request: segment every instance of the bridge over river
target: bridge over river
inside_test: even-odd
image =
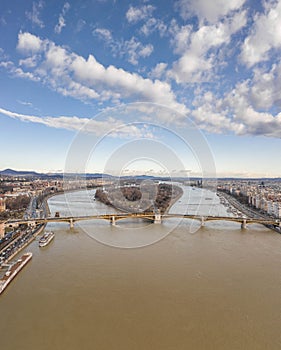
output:
[[[207,221],[225,221],[236,222],[241,224],[241,228],[246,228],[248,224],[261,224],[267,226],[281,229],[281,221],[279,220],[258,218],[242,217],[216,216],[208,216],[185,214],[168,214],[146,213],[115,213],[113,214],[92,215],[82,216],[74,216],[56,217],[52,217],[32,219],[12,220],[4,222],[5,227],[16,227],[22,224],[27,224],[31,226],[42,224],[46,224],[50,222],[65,222],[69,223],[71,229],[73,228],[75,222],[89,220],[105,220],[109,221],[113,225],[115,225],[117,221],[121,220],[130,219],[142,219],[147,220],[156,224],[161,224],[163,220],[175,218],[184,219],[198,220],[203,227]]]

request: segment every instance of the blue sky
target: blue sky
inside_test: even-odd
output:
[[[66,161],[75,139],[91,134],[93,146],[102,140],[102,147],[96,147],[96,154],[86,154],[88,171],[104,171],[110,158],[123,145],[141,147],[135,143],[129,143],[138,139],[156,142],[164,144],[176,154],[182,166],[174,164],[170,168],[177,174],[187,171],[195,175],[200,173],[201,161],[192,144],[193,153],[184,149],[171,133],[161,132],[166,128],[189,142],[187,130],[193,125],[201,133],[197,140],[198,145],[207,141],[213,157],[218,176],[281,176],[280,152],[281,120],[281,1],[226,0],[128,1],[109,0],[75,1],[41,1],[1,0],[0,5],[0,103],[1,150],[0,169],[8,168],[43,171],[63,171],[67,166]],[[152,160],[137,160],[126,167],[121,160],[118,171],[156,173],[168,167],[153,153],[155,166],[153,171]],[[111,131],[123,123],[123,131]],[[131,102],[133,107],[123,109]],[[123,110],[130,115],[124,117]],[[133,125],[134,121],[142,124]]]

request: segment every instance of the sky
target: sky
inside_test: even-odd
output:
[[[76,171],[159,174],[206,174],[215,171],[217,176],[252,177],[279,177],[281,173],[280,151],[281,147],[281,0],[256,1],[252,0],[196,0],[134,1],[102,0],[44,1],[0,0],[0,144],[1,150],[0,169],[32,170],[46,172]]]

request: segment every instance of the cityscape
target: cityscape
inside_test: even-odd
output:
[[[0,314],[1,348],[11,350],[87,349],[116,350],[212,350],[281,350],[281,275],[280,271],[281,233],[281,59],[281,0],[121,0],[48,1],[44,0],[1,0],[0,5],[0,149]]]
[[[30,175],[23,175],[19,172],[7,169],[2,172],[0,179],[0,250],[0,266],[6,266],[7,262],[12,258],[29,243],[41,232],[48,222],[69,222],[72,229],[74,222],[83,219],[106,219],[115,224],[118,219],[133,218],[151,218],[152,222],[160,222],[169,217],[169,208],[182,197],[183,191],[176,184],[193,188],[202,188],[202,179],[173,179],[169,182],[155,178],[149,178],[150,183],[141,189],[139,185],[147,181],[129,177],[118,179],[118,184],[114,177],[109,176],[105,178],[101,175],[92,175],[93,177],[82,182],[71,175],[71,179],[64,180],[62,176],[46,174]],[[277,179],[208,179],[208,186],[212,183],[216,188],[216,195],[220,198],[220,202],[227,208],[229,219],[224,216],[216,216],[212,215],[206,216],[196,213],[203,226],[208,219],[232,220],[237,217],[237,223],[241,220],[241,228],[246,228],[246,222],[259,222],[281,234],[281,181]],[[112,214],[84,217],[61,217],[57,211],[54,219],[51,215],[47,200],[52,196],[74,191],[85,191],[95,189],[95,199],[117,210],[120,214]],[[186,202],[186,213],[175,214],[181,217],[196,219],[196,215],[189,215],[189,202]]]

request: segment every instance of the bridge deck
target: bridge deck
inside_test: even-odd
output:
[[[13,220],[8,221],[4,222],[6,226],[16,224],[27,224],[31,223],[36,224],[52,222],[66,222],[73,223],[77,221],[90,220],[103,220],[116,221],[124,219],[142,219],[155,220],[156,217],[154,213],[114,213],[112,214],[93,215],[83,216],[52,217],[37,219]],[[192,219],[206,222],[207,221],[229,221],[234,222],[251,224],[252,223],[257,223],[265,225],[274,225],[276,226],[280,224],[280,220],[274,220],[258,218],[240,217],[218,216],[190,215],[192,214],[164,214],[160,216],[161,220],[173,218]]]

